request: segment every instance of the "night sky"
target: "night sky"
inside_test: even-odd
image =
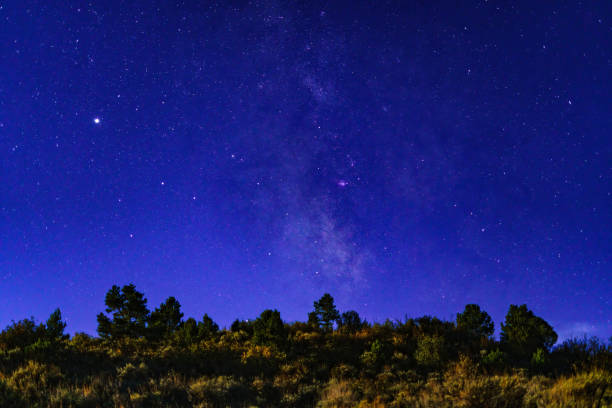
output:
[[[305,320],[314,300],[329,291],[342,312],[353,308],[370,321],[432,315],[451,320],[468,303],[477,303],[493,316],[497,330],[510,304],[525,304],[554,327],[562,339],[572,335],[612,336],[612,2],[403,1],[322,2],[242,1],[7,1],[0,2],[0,326],[33,315],[39,322],[60,306],[70,331],[96,332],[96,314],[104,310],[104,294],[114,284],[136,283],[153,308],[171,294],[181,302],[186,316],[200,317],[206,312],[223,327],[236,318],[253,318],[266,308],[278,308],[286,321]]]

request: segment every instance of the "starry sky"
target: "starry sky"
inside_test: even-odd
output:
[[[330,291],[340,311],[354,309],[371,322],[430,314],[449,320],[468,303],[477,303],[492,315],[498,331],[509,304],[525,304],[555,327],[561,338],[585,334],[606,338],[612,335],[612,4],[608,2],[394,1],[84,1],[0,1],[0,327],[31,315],[42,321],[59,306],[71,331],[96,332],[95,314],[103,310],[104,293],[114,284],[136,283],[153,308],[171,294],[179,299],[187,316],[211,315],[222,327],[236,318],[253,318],[266,308],[278,308],[286,321],[305,320],[314,300]]]

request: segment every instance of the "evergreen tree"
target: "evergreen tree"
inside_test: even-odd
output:
[[[47,321],[45,327],[45,332],[47,339],[54,341],[57,340],[63,340],[69,337],[63,333],[66,327],[66,323],[62,319],[61,311],[58,307],[50,316]]]
[[[360,319],[358,312],[352,310],[343,313],[338,321],[338,329],[343,332],[350,333],[355,333],[368,324]]]
[[[149,329],[152,337],[157,339],[169,336],[179,328],[182,323],[183,314],[181,311],[181,305],[174,297],[170,297],[151,313],[149,323]]]
[[[308,316],[307,325],[313,328],[318,329],[319,329],[321,323],[318,316],[316,312],[313,311],[308,313]]]
[[[456,348],[465,354],[474,356],[478,355],[481,351],[486,349],[494,332],[494,324],[489,314],[482,310],[475,304],[468,304],[462,313],[458,313],[456,318],[457,336],[457,341]]]
[[[314,313],[319,322],[320,327],[326,332],[329,332],[333,330],[333,324],[338,318],[339,320],[340,315],[334,303],[334,299],[329,293],[325,293],[319,300],[314,302]]]
[[[188,346],[195,343],[199,341],[198,330],[198,322],[193,318],[188,318],[180,327],[179,329],[174,332],[172,338],[174,342],[184,347]]]
[[[276,345],[280,345],[284,343],[287,335],[284,324],[281,319],[279,311],[269,309],[262,312],[260,316],[255,321],[253,325],[254,334],[253,336],[253,340],[256,344],[269,345],[273,344]]]
[[[105,298],[106,312],[112,314],[112,319],[102,313],[98,314],[97,318],[98,322],[98,332],[101,337],[114,339],[125,337],[142,337],[145,333],[146,327],[149,316],[149,311],[146,306],[147,300],[141,292],[138,292],[133,284],[129,284],[119,288],[116,284],[108,291]]]
[[[207,313],[203,317],[202,322],[198,323],[198,334],[200,339],[208,339],[213,337],[219,332],[219,327]]]
[[[529,361],[534,353],[539,349],[549,351],[557,339],[557,335],[551,326],[543,319],[537,316],[523,304],[522,306],[511,305],[504,321],[501,325],[500,341],[502,345],[510,354],[523,361]]]
[[[493,335],[494,331],[494,324],[489,314],[481,310],[477,304],[468,304],[462,313],[457,314],[456,324],[458,329],[464,332],[469,336],[474,338],[489,337]]]

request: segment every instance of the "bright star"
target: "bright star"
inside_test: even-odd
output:
[[[93,119],[93,122],[96,124],[100,124],[101,121],[99,117],[97,117]]]

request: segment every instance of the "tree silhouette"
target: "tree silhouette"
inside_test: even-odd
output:
[[[231,324],[230,329],[233,332],[238,332],[242,331],[246,333],[250,336],[253,334],[253,322],[248,320],[243,320],[237,319]]]
[[[362,329],[368,323],[362,321],[357,311],[351,310],[350,311],[344,312],[338,320],[338,329],[343,332],[352,334]]]
[[[169,336],[179,328],[182,322],[183,314],[181,311],[181,305],[175,297],[170,297],[151,313],[149,323],[149,330],[153,338],[157,339]]]
[[[58,307],[50,316],[47,321],[45,327],[45,334],[48,339],[53,341],[58,340],[62,340],[68,338],[68,335],[63,334],[66,327],[66,323],[62,319],[61,311]]]
[[[320,327],[326,332],[333,331],[333,322],[339,319],[340,315],[334,303],[334,299],[329,293],[325,293],[319,300],[314,302],[314,315],[318,320]],[[309,314],[309,321],[311,317]]]
[[[214,322],[212,318],[205,314],[203,317],[202,322],[198,323],[198,334],[201,339],[207,339],[211,338],[217,334],[219,330],[219,325]]]
[[[467,304],[462,313],[458,313],[456,317],[457,337],[458,343],[456,347],[463,352],[471,355],[475,355],[486,348],[494,332],[494,324],[489,314],[482,310],[475,304]]]
[[[477,304],[468,304],[462,313],[458,313],[456,321],[458,330],[463,331],[471,337],[479,338],[482,337],[489,337],[493,335],[494,331],[494,324],[489,314],[482,310],[480,308]]]
[[[177,329],[172,337],[174,341],[182,345],[194,344],[204,340],[213,339],[219,331],[219,327],[206,313],[203,317],[202,321],[197,321],[193,318],[189,318]]]
[[[314,311],[313,311],[308,313],[308,316],[307,325],[313,328],[318,330],[320,326],[321,323],[319,318],[316,312]]]
[[[514,305],[510,305],[509,310],[505,318],[505,322],[501,324],[501,328],[500,341],[503,347],[512,355],[522,360],[529,360],[538,349],[549,351],[557,339],[557,335],[550,325],[544,320],[536,315],[524,304],[520,306]]]
[[[594,338],[572,339],[551,350],[557,336],[549,325],[524,306],[511,305],[502,327],[501,342],[492,338],[493,323],[489,315],[474,304],[466,305],[453,322],[430,316],[368,324],[353,310],[339,314],[329,293],[314,302],[315,310],[309,314],[309,322],[284,323],[278,310],[266,309],[254,320],[235,320],[230,330],[222,329],[206,313],[200,321],[190,317],[184,321],[180,303],[173,297],[168,298],[149,314],[144,296],[131,284],[120,288],[114,285],[105,296],[106,312],[98,316],[100,336],[116,341],[103,341],[85,334],[75,334],[68,342],[60,310],[56,309],[44,324],[36,323],[33,318],[13,323],[0,333],[0,407],[48,406],[50,401],[70,405],[74,395],[64,395],[66,389],[75,390],[74,396],[92,406],[102,406],[113,400],[124,406],[242,406],[361,406],[377,400],[390,406],[489,406],[492,400],[499,406],[532,406],[535,400],[541,406],[611,406],[612,398],[609,393],[612,346]],[[339,333],[320,335],[332,330],[335,320]],[[538,390],[534,397],[523,400],[532,390]]]
[[[0,335],[0,350],[8,350],[16,348],[23,348],[36,342],[41,336],[44,331],[43,325],[37,326],[33,318],[28,319],[24,319],[13,323],[4,329]]]
[[[173,335],[172,338],[174,342],[182,346],[187,346],[196,343],[199,339],[198,331],[197,322],[194,318],[188,318]]]
[[[46,341],[53,342],[66,339],[70,336],[64,334],[66,324],[62,319],[60,308],[57,308],[50,316],[45,324],[40,323],[36,324],[34,318],[26,319],[13,323],[7,327],[0,334],[0,350],[8,350],[16,348],[25,348],[34,344],[40,341]]]
[[[285,342],[287,334],[278,310],[272,310],[268,309],[263,311],[259,317],[255,321],[253,325],[253,332],[254,330],[253,340],[256,344],[269,345],[273,344],[276,345],[280,345]]]
[[[113,339],[125,337],[142,337],[145,333],[146,327],[149,316],[149,312],[146,305],[147,300],[142,293],[137,291],[134,284],[129,284],[120,289],[116,284],[107,293],[105,298],[106,312],[112,314],[112,320],[101,312],[97,317],[98,323],[98,332],[101,337]]]

